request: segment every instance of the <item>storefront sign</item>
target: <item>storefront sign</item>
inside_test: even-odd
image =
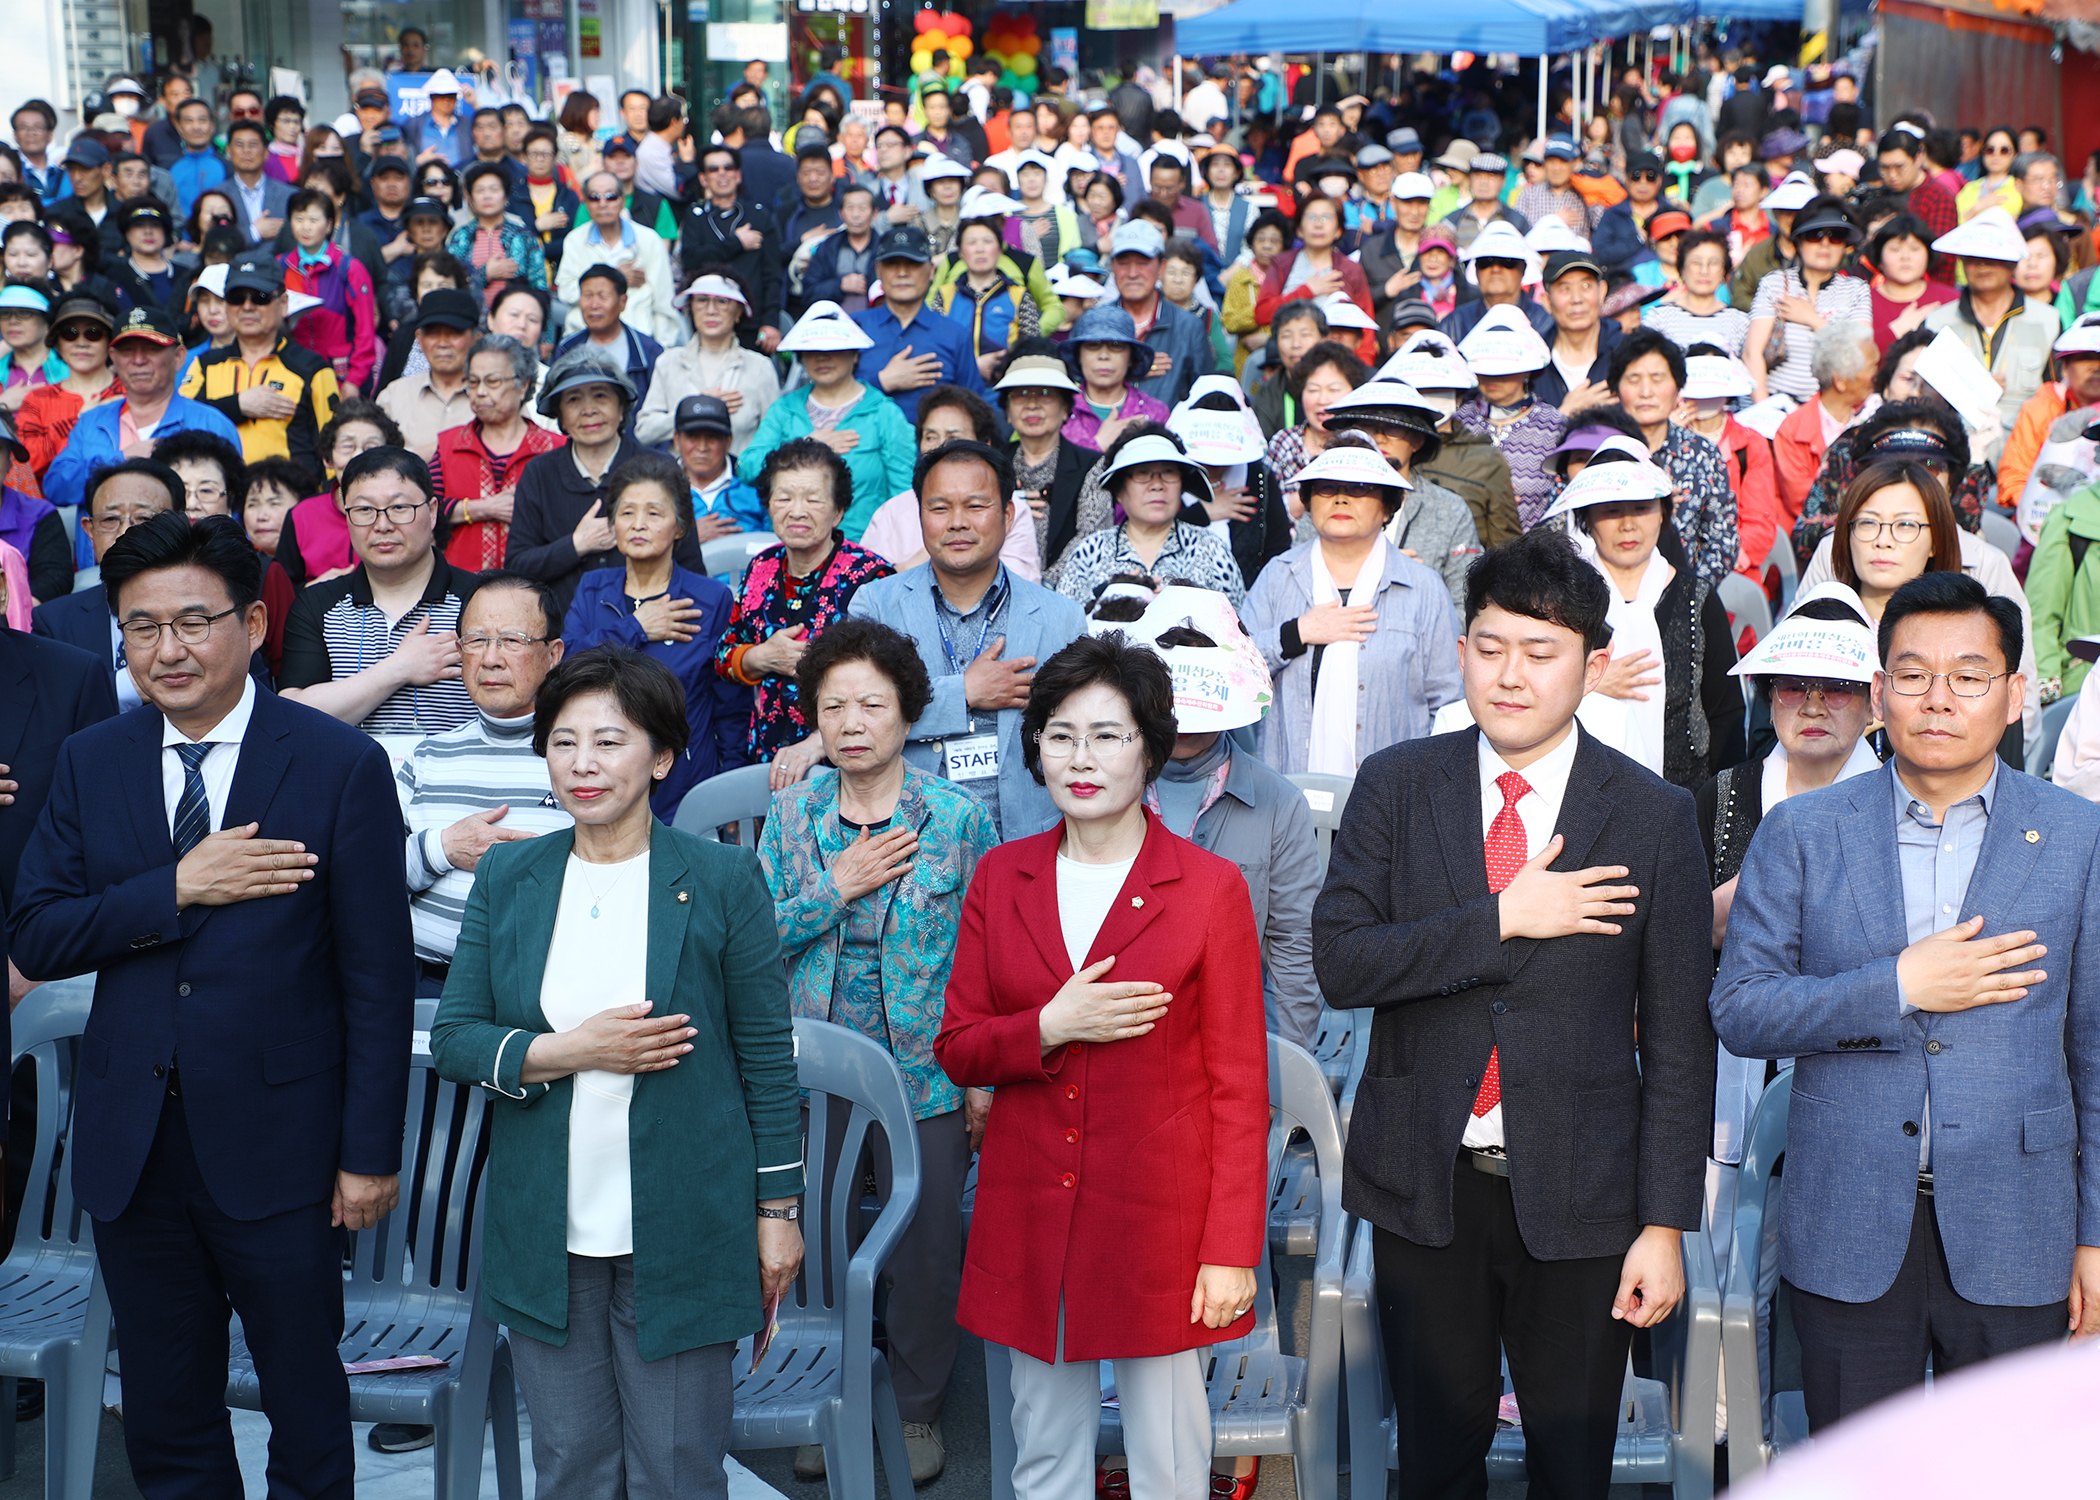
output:
[[[1090,30],[1155,30],[1160,24],[1158,0],[1086,0],[1085,23]]]
[[[599,12],[599,0],[578,0],[578,55],[583,58],[595,59],[602,57],[601,24]]]
[[[768,23],[721,22],[708,24],[707,53],[710,61],[741,62],[759,60],[771,63],[784,60],[788,54],[788,36],[786,23]]]
[[[1063,68],[1069,76],[1077,71],[1077,28],[1055,27],[1049,31],[1050,60],[1053,65]]]

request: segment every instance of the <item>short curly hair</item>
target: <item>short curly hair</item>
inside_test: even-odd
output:
[[[842,455],[812,437],[791,439],[766,455],[755,486],[762,501],[770,511],[774,485],[779,475],[786,472],[815,469],[829,475],[831,499],[841,518],[853,503],[853,486],[851,474]]]
[[[1172,755],[1177,736],[1171,675],[1161,655],[1149,648],[1134,644],[1119,630],[1079,637],[1055,653],[1038,669],[1021,722],[1023,762],[1039,784],[1046,784],[1037,741],[1052,716],[1070,696],[1096,684],[1114,689],[1127,700],[1146,756],[1146,782],[1154,780]]]
[[[830,670],[847,663],[865,662],[887,677],[896,689],[899,709],[906,724],[919,720],[931,704],[933,691],[930,677],[914,641],[889,625],[873,620],[849,616],[839,621],[813,641],[796,668],[797,695],[807,721],[814,727],[819,690]]]

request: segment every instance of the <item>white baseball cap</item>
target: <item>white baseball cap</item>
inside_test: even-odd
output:
[[[413,93],[426,97],[437,95],[458,95],[462,93],[462,87],[456,75],[449,68],[440,68],[433,73],[419,89],[404,88],[401,92],[405,94]]]
[[[1747,396],[1753,393],[1754,384],[1745,366],[1732,356],[1689,356],[1686,361],[1687,375],[1680,393],[1685,400],[1727,399]]]
[[[1813,181],[1805,172],[1795,171],[1787,174],[1780,184],[1764,197],[1759,204],[1760,210],[1797,211],[1819,194]]]
[[[1428,176],[1420,172],[1403,172],[1396,177],[1389,194],[1395,200],[1429,199],[1434,197],[1436,188]]]

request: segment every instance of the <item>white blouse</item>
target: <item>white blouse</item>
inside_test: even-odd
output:
[[[542,1012],[555,1030],[570,1030],[603,1010],[646,1001],[649,856],[648,851],[618,864],[593,864],[569,855],[539,998]],[[614,1257],[633,1253],[628,1115],[636,1075],[588,1069],[573,1074],[567,1170],[567,1252],[590,1257]]]

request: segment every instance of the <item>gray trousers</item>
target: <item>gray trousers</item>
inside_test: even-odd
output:
[[[733,1400],[732,1343],[715,1344],[646,1362],[639,1354],[635,1328],[632,1256],[601,1258],[569,1255],[568,1343],[558,1347],[514,1331],[511,1351],[530,1417],[537,1495],[543,1500],[683,1500],[698,1496],[727,1500],[723,1460],[729,1445]]]
[[[1132,1500],[1203,1500],[1211,1491],[1212,1417],[1203,1375],[1208,1350],[1192,1349],[1169,1355],[1114,1360],[1113,1375],[1121,1415],[1125,1464]],[[1097,1444],[1102,1396],[1099,1360],[1067,1361],[1063,1356],[1063,1311],[1060,1307],[1057,1362],[1047,1363],[1017,1349],[1011,1351],[1013,1420],[1016,1450],[1013,1484],[1016,1500],[1086,1500],[1095,1493]]]
[[[922,1174],[921,1194],[913,1219],[883,1268],[878,1285],[886,1298],[882,1315],[889,1342],[888,1360],[903,1423],[939,1421],[961,1338],[956,1319],[962,1264],[961,1196],[971,1160],[963,1110],[958,1109],[917,1122]],[[872,1131],[859,1170],[872,1170],[880,1199],[887,1200],[891,1187],[891,1162],[885,1138]],[[826,1157],[834,1157],[842,1149],[847,1111],[834,1109]]]

